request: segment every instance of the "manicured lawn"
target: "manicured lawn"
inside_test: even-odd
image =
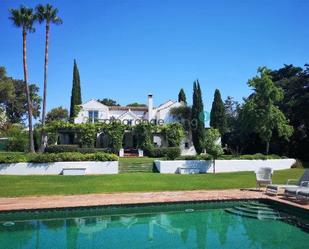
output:
[[[243,188],[255,187],[255,176],[253,172],[238,172],[236,173],[202,174],[198,175],[164,175],[156,173],[136,173],[112,175],[90,176],[0,176],[0,196],[4,197],[13,196],[48,195],[66,195],[77,194],[100,193],[125,192],[150,191],[184,190],[211,189],[220,189]],[[290,170],[275,171],[273,179],[273,183],[285,183],[287,179],[291,178],[296,179],[300,177],[304,170],[302,169],[288,169]]]

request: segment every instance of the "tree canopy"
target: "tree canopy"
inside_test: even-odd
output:
[[[72,122],[74,118],[77,114],[76,111],[76,106],[80,105],[82,103],[81,92],[80,78],[79,71],[77,65],[76,60],[74,60],[73,73],[73,80],[71,96],[70,113],[70,118]]]
[[[205,122],[204,109],[201,90],[200,85],[198,80],[196,80],[193,84],[193,96],[192,115],[191,126],[192,134],[192,138],[195,149],[198,154],[202,153],[204,151],[205,133]]]
[[[107,106],[121,106],[117,103],[118,102],[114,100],[109,98],[103,98],[102,100],[98,99],[99,102]]]
[[[126,106],[129,107],[147,107],[147,105],[145,104],[143,104],[135,102],[133,103],[131,103]]]
[[[292,135],[293,131],[293,127],[289,125],[288,121],[285,116],[283,112],[279,109],[277,105],[283,98],[283,92],[281,88],[276,86],[271,79],[270,72],[271,71],[264,67],[258,69],[259,75],[254,77],[248,81],[248,85],[253,88],[254,93],[249,96],[246,101],[243,108],[244,126],[244,132],[254,131],[258,134],[262,141],[266,142],[266,155],[269,151],[269,144],[275,130],[280,137],[287,139]]]
[[[182,103],[187,104],[186,96],[183,88],[182,87],[178,95],[178,102],[184,102]]]
[[[226,133],[227,129],[226,117],[224,104],[221,98],[220,90],[216,89],[215,92],[211,110],[210,115],[210,126],[213,128],[218,129],[221,135],[223,135]]]
[[[7,122],[12,123],[24,123],[27,119],[27,98],[25,90],[25,85],[23,80],[18,80],[13,78],[6,75],[6,71],[4,67],[0,67],[0,105],[4,111],[7,118]],[[32,102],[33,114],[34,118],[38,118],[40,113],[40,109],[41,99],[38,93],[40,88],[34,84],[30,84],[29,87],[30,91],[30,95]]]
[[[56,121],[68,121],[69,117],[68,112],[69,111],[61,106],[52,109],[47,113],[46,118],[46,122],[49,123]]]

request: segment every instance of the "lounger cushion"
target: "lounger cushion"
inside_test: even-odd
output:
[[[285,193],[292,194],[292,195],[296,195],[297,190],[301,189],[300,188],[300,187],[295,186],[297,187],[286,187],[285,189]]]
[[[309,189],[306,187],[288,187],[286,188],[285,189],[285,193],[292,195],[296,195],[297,192],[304,190],[305,191]]]
[[[292,185],[278,184],[271,184],[273,185],[268,185],[267,187],[268,189],[277,190],[280,188],[295,187],[300,187],[296,185]]]
[[[305,190],[300,190],[297,192],[297,196],[298,195],[309,197],[309,187],[307,190],[303,189]]]

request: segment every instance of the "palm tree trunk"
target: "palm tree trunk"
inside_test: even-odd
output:
[[[28,75],[27,58],[26,54],[27,50],[26,47],[27,33],[25,29],[23,29],[23,34],[22,32],[23,38],[23,63],[24,75],[24,79],[26,91],[27,103],[28,112],[29,132],[29,152],[35,152],[34,147],[33,133],[32,120],[32,105],[30,96],[30,92],[28,82]]]
[[[47,83],[48,65],[48,58],[49,40],[49,27],[50,29],[49,23],[46,23],[46,32],[45,49],[45,53],[44,72],[44,82],[43,99],[42,118],[42,124],[41,137],[40,148],[40,152],[43,152],[45,148],[46,145],[45,140],[46,142],[45,125],[46,107],[47,88]]]

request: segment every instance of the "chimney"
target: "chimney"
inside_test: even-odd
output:
[[[148,121],[151,121],[153,118],[153,96],[152,94],[148,94]]]

